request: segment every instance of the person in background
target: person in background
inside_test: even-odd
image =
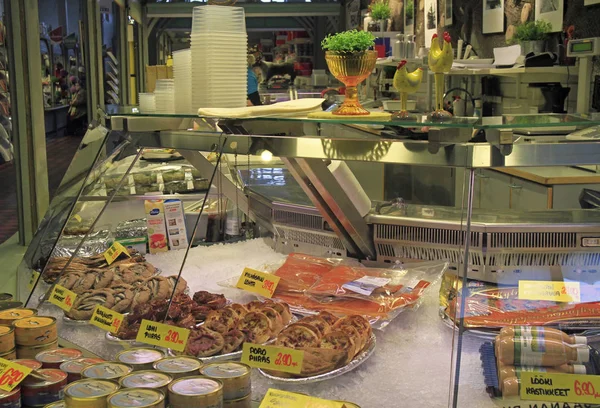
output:
[[[249,54],[247,58],[248,65],[247,80],[247,102],[248,106],[257,106],[262,105],[261,99],[258,90],[258,79],[253,69],[253,66],[256,60],[253,54]]]
[[[73,84],[71,88],[72,96],[68,113],[67,124],[67,134],[76,136],[83,135],[87,126],[87,96],[85,90],[82,86],[81,82],[78,77],[71,77],[70,79]]]

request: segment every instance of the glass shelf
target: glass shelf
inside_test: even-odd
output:
[[[361,125],[412,128],[445,128],[482,129],[511,129],[534,128],[548,128],[570,126],[578,128],[583,128],[600,124],[600,120],[593,120],[584,116],[568,114],[505,115],[496,117],[476,118],[466,117],[454,118],[443,122],[429,120],[426,114],[416,113],[412,120],[375,120],[358,117],[337,117],[329,119],[319,119],[295,116],[270,116],[235,118],[216,117],[204,119],[250,121],[266,120],[281,122],[302,122],[323,123],[347,125]],[[187,118],[191,119],[202,118],[197,115],[187,114],[140,113],[138,108],[134,106],[111,106],[106,109],[106,116],[124,116],[158,118]]]

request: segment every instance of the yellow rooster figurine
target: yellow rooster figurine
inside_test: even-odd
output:
[[[430,70],[434,73],[435,87],[435,110],[431,115],[432,118],[437,119],[444,119],[449,118],[452,116],[448,111],[444,110],[443,104],[444,84],[444,73],[447,73],[451,71],[453,60],[453,52],[450,35],[446,32],[444,32],[443,46],[440,49],[440,44],[437,33],[433,35],[428,58],[428,63]]]
[[[410,73],[407,71],[406,67],[407,61],[402,59],[398,65],[393,80],[393,87],[400,93],[401,103],[401,111],[395,114],[393,118],[400,119],[405,119],[410,117],[409,113],[407,110],[407,104],[408,94],[416,92],[421,84],[423,71],[420,67],[416,70]]]

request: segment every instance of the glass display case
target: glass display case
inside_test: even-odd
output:
[[[298,117],[213,118],[188,115],[141,115],[133,107],[107,113],[112,131],[99,127],[88,132],[67,176],[19,270],[19,288],[27,306],[56,319],[59,337],[109,361],[125,348],[145,345],[138,333],[141,318],[191,329],[184,352],[205,363],[241,357],[241,343],[273,343],[305,352],[302,371],[292,375],[266,369],[251,369],[252,401],[259,402],[270,387],[328,399],[349,401],[359,406],[554,407],[593,406],[592,386],[598,381],[598,292],[596,275],[600,270],[600,218],[594,204],[596,175],[590,170],[580,208],[540,211],[487,209],[474,203],[479,196],[494,201],[501,193],[481,172],[540,167],[561,169],[599,164],[600,146],[594,133],[577,132],[600,124],[583,117],[568,115],[507,116],[484,120],[467,118],[440,123],[419,116],[412,121],[378,121],[356,118],[323,120]],[[434,184],[426,169],[447,169],[455,206],[410,201],[396,193],[383,175],[392,166],[410,166],[419,186]],[[124,315],[124,323],[114,334],[88,323],[98,304]],[[263,286],[268,296],[237,288],[240,276],[256,279],[255,270],[278,278],[277,287]],[[77,294],[69,313],[49,301],[57,284]],[[566,128],[569,135],[523,139],[514,130]],[[113,243],[119,242],[128,250],[109,265]],[[509,189],[513,201],[529,189]],[[174,346],[163,352],[177,354]]]

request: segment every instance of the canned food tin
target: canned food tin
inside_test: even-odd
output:
[[[168,391],[168,385],[174,380],[170,375],[163,373],[149,370],[147,371],[136,371],[120,379],[119,382],[122,388],[149,388],[158,389],[166,395]]]
[[[21,384],[22,400],[24,405],[33,407],[37,406],[41,406],[63,399],[63,391],[67,381],[67,374],[57,369],[39,369],[36,373],[45,379],[31,376],[26,377]]]
[[[4,302],[0,302],[0,311],[2,311],[10,309],[14,309],[23,308],[23,303],[18,301],[2,301]]]
[[[22,359],[35,359],[35,356],[41,352],[47,350],[52,350],[58,348],[58,340],[55,340],[54,342],[47,344],[36,346],[21,346],[17,345],[16,352],[17,358]]]
[[[107,404],[108,408],[124,408],[129,407],[152,408],[165,408],[165,397],[161,392],[144,388],[131,388],[129,389],[124,389],[117,392],[108,397]]]
[[[15,346],[14,328],[9,326],[0,325],[0,354],[9,352],[15,348],[16,344]]]
[[[121,378],[129,374],[133,371],[132,367],[126,364],[121,363],[109,362],[104,362],[91,365],[85,368],[81,372],[81,376],[84,378],[93,379],[112,380],[117,381]]]
[[[117,361],[130,365],[134,371],[148,370],[152,370],[154,363],[164,358],[164,353],[160,350],[148,348],[133,348],[131,349],[122,351],[116,355]]]
[[[37,315],[37,309],[19,308],[11,308],[13,309],[8,309],[0,311],[0,324],[11,325],[14,321],[33,316]]]
[[[30,359],[17,359],[12,362],[25,366],[33,370],[37,370],[41,368],[42,368],[42,364],[36,360]]]
[[[13,360],[17,358],[16,348],[14,349],[9,351],[9,352],[2,354],[0,354],[0,358],[2,358],[8,360]]]
[[[14,321],[13,325],[15,329],[15,336],[16,344],[20,346],[33,346],[49,344],[57,340],[57,334],[56,319],[52,317],[40,317],[34,316]]]
[[[4,391],[0,391],[0,408],[21,408],[21,392],[20,387],[16,387],[16,388],[9,392]]]
[[[81,374],[82,370],[91,365],[104,362],[104,360],[97,358],[79,358],[79,359],[67,361],[62,363],[59,368],[68,374],[67,381],[69,383],[82,379]]]
[[[13,300],[13,295],[9,293],[0,293],[0,302],[8,302]]]
[[[76,349],[68,348],[58,348],[60,349],[42,351],[35,356],[36,360],[42,363],[44,368],[54,368],[59,369],[61,364],[67,361],[78,359],[82,356],[82,352]]]
[[[231,400],[224,400],[223,405],[224,408],[251,408],[252,405],[251,396],[250,394],[242,398]]]
[[[66,404],[64,400],[61,400],[44,406],[44,408],[66,408]]]
[[[66,403],[66,407],[81,408],[107,408],[107,397],[111,394],[119,390],[119,385],[111,381],[106,380],[84,379],[72,383],[67,386],[64,391],[64,398]]]
[[[221,381],[198,376],[196,377],[185,377],[172,382],[169,386],[169,397],[171,408],[186,408],[190,407],[201,408],[223,408],[223,386]]]
[[[250,378],[251,368],[245,364],[234,362],[219,362],[206,365],[200,369],[200,374],[210,378],[220,380],[223,384],[223,400],[233,400],[245,397],[251,393],[251,380]]]
[[[156,370],[170,375],[174,380],[183,377],[197,375],[200,368],[204,365],[199,360],[188,357],[178,356],[176,357],[168,357],[154,363],[154,369]]]

